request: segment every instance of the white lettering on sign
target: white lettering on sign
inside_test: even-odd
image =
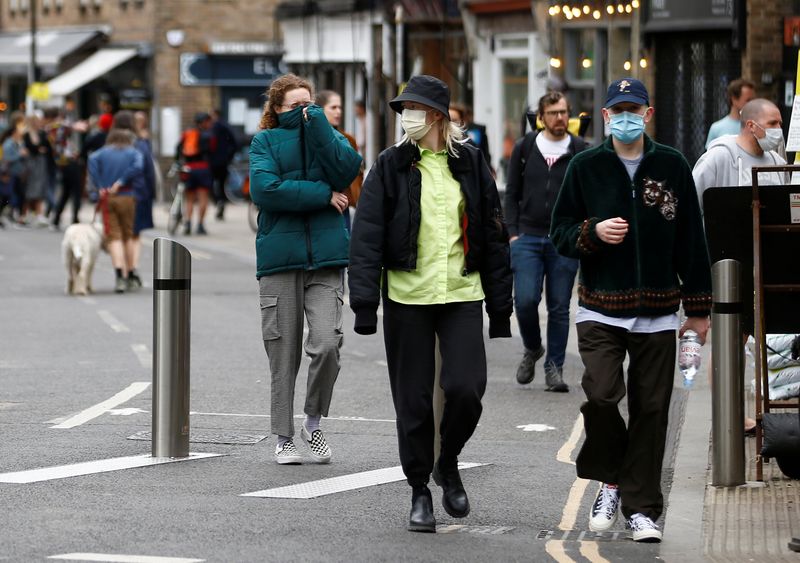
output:
[[[800,151],[800,96],[795,96],[791,115],[789,129],[786,142],[786,150],[792,152]]]
[[[267,58],[260,57],[253,59],[253,70],[254,74],[258,75],[262,75],[273,74],[276,72],[275,67],[273,61]]]

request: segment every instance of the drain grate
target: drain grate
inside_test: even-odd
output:
[[[539,540],[579,541],[597,541],[601,542],[622,541],[627,541],[631,539],[630,533],[622,531],[600,532],[596,532],[585,530],[540,530],[535,538]]]
[[[193,432],[190,433],[190,443],[226,444],[235,445],[253,445],[265,439],[267,435],[244,434],[234,433]],[[140,431],[128,437],[129,440],[151,441],[151,431]]]

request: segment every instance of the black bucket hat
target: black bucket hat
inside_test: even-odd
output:
[[[402,113],[402,102],[406,101],[420,103],[428,106],[442,113],[445,117],[449,117],[450,93],[447,84],[439,79],[428,75],[416,75],[409,80],[403,92],[389,102],[390,107],[397,113]]]

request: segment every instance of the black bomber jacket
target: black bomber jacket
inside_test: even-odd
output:
[[[418,147],[410,142],[384,150],[372,167],[363,185],[352,233],[348,282],[351,307],[356,315],[355,332],[369,335],[376,331],[378,306],[381,292],[381,280],[384,270],[410,271],[416,269],[417,241],[421,216],[421,175],[415,164],[421,159]],[[465,212],[461,224],[465,255],[464,275],[479,271],[490,322],[489,337],[510,337],[510,316],[512,312],[512,276],[510,268],[508,238],[495,182],[479,150],[468,144],[460,144],[456,146],[458,157],[448,155],[448,165],[465,198]]]

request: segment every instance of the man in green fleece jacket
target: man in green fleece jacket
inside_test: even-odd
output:
[[[681,302],[688,317],[679,331],[694,330],[704,342],[708,328],[711,299],[710,266],[691,169],[680,152],[651,140],[643,131],[653,112],[645,86],[636,79],[626,78],[611,82],[602,114],[612,134],[603,144],[574,156],[570,163],[553,212],[550,235],[559,253],[580,260],[579,309],[576,318],[579,349],[585,369],[581,384],[588,399],[581,408],[587,437],[576,460],[577,475],[602,484],[590,514],[589,529],[599,532],[613,528],[620,506],[635,541],[660,542],[662,534],[655,523],[664,508],[660,484],[669,410],[675,370],[677,315]],[[617,407],[626,393],[622,362],[629,356],[627,387],[629,420],[627,427]]]

